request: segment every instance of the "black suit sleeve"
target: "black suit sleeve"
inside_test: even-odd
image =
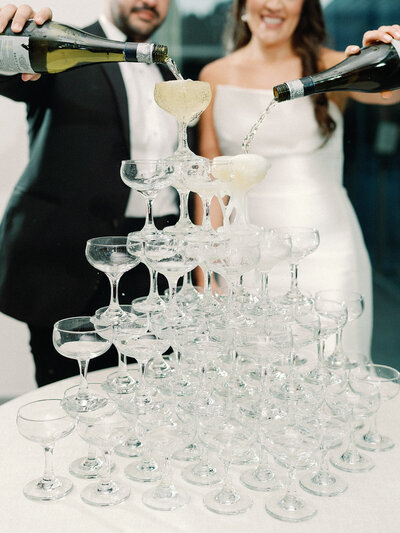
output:
[[[42,75],[40,79],[34,82],[30,81],[26,82],[22,81],[20,74],[11,76],[0,75],[0,95],[18,102],[24,102],[28,104],[34,104],[39,102],[44,98],[47,91],[48,81],[48,75]]]

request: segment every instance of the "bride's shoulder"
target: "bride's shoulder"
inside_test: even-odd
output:
[[[226,56],[216,60],[206,65],[200,72],[199,79],[203,81],[207,81],[213,86],[220,84],[229,84],[230,80],[231,80],[233,71],[237,68],[237,54],[238,53],[234,52]]]

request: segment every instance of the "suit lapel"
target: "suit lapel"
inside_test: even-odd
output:
[[[128,103],[126,91],[119,65],[116,63],[110,63],[106,64],[100,64],[99,66],[103,71],[115,96],[115,100],[122,124],[122,129],[128,153],[130,153],[130,140],[129,117]],[[95,35],[102,37],[106,37],[99,22],[95,22],[94,24],[83,29],[84,30]]]
[[[114,93],[115,97],[115,101],[118,109],[122,124],[123,134],[129,154],[130,152],[130,139],[129,118],[129,114],[127,96],[125,87],[118,63],[100,64]]]
[[[127,148],[129,154],[130,152],[130,139],[129,116],[128,103],[126,90],[118,63],[99,64],[102,69],[114,93],[116,103],[120,116],[122,124],[123,134]],[[95,22],[94,24],[85,28],[85,31],[102,37],[106,37],[99,22]],[[167,81],[175,79],[175,78],[169,69],[163,64],[159,64],[158,67],[164,80]]]

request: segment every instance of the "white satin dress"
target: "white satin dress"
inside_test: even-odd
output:
[[[315,119],[311,99],[306,97],[278,104],[272,108],[254,137],[248,153],[260,154],[268,158],[272,165],[265,179],[248,193],[248,212],[251,223],[268,228],[283,226],[295,226],[314,227],[320,231],[320,247],[299,264],[299,289],[312,294],[321,289],[337,289],[361,292],[365,301],[365,310],[360,318],[346,325],[343,336],[344,349],[364,354],[369,358],[372,329],[372,279],[370,262],[358,221],[343,184],[343,121],[342,114],[336,105],[330,101],[329,111],[336,124],[335,132],[325,144]],[[225,155],[234,155],[242,153],[241,143],[252,126],[272,99],[272,91],[218,85],[214,103],[214,121],[221,153]],[[289,264],[285,262],[272,269],[269,279],[272,296],[282,295],[288,290],[290,282]]]

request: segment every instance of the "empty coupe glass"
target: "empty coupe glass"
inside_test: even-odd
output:
[[[136,242],[136,248],[131,244],[128,252],[127,245],[127,236],[109,236],[89,239],[86,245],[85,254],[88,261],[94,268],[105,273],[110,282],[111,288],[111,297],[109,306],[104,312],[104,318],[106,321],[119,319],[125,314],[119,305],[118,294],[118,287],[119,281],[123,274],[138,265],[141,259],[142,246],[140,242]]]
[[[61,499],[72,490],[72,482],[67,478],[59,476],[56,477],[53,470],[53,452],[55,441],[67,436],[72,432],[75,426],[75,421],[69,417],[62,407],[60,399],[45,399],[28,403],[19,408],[17,415],[17,427],[22,436],[43,446],[45,455],[45,465],[44,472],[41,478],[31,481],[24,487],[23,492],[26,497],[33,500],[49,501]]]
[[[64,397],[63,402],[68,412],[74,411],[79,412],[90,411],[105,405],[105,401],[104,397],[98,395],[88,387],[87,376],[88,366],[90,359],[97,357],[105,353],[111,347],[113,336],[113,327],[109,326],[105,327],[98,331],[92,321],[92,317],[85,316],[62,319],[54,324],[53,333],[53,345],[58,352],[65,357],[77,360],[80,372],[80,385],[78,391],[68,396]]]

